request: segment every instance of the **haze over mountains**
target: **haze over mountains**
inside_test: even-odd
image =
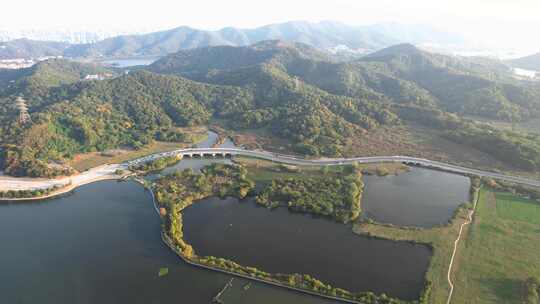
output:
[[[540,53],[537,53],[532,55],[507,61],[511,66],[518,68],[526,69],[529,70],[540,71]]]
[[[83,30],[61,29],[28,29],[8,30],[0,30],[0,42],[5,42],[24,38],[29,40],[48,41],[61,42],[70,44],[91,43],[99,41],[104,39],[122,35],[146,33],[151,32],[147,29],[138,29],[124,30],[120,29],[116,30]]]
[[[436,30],[428,26],[418,25],[406,25],[393,23],[379,24],[367,26],[351,26],[336,22],[329,21],[314,23],[298,21],[268,25],[252,29],[241,29],[229,27],[216,31],[199,30],[184,26],[169,30],[139,35],[127,35],[110,38],[91,43],[77,44],[57,43],[27,40],[17,40],[0,43],[0,59],[21,58],[16,56],[25,56],[22,58],[33,58],[46,56],[85,57],[92,57],[122,58],[144,56],[158,57],[181,50],[209,46],[227,45],[234,46],[244,46],[266,40],[275,39],[292,42],[301,42],[317,48],[327,50],[342,49],[365,53],[400,43],[425,44],[443,46],[457,46],[465,44],[465,40],[459,35]]]

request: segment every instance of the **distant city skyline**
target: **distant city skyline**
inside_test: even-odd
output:
[[[326,20],[330,20],[352,25],[362,25],[391,22],[410,24],[426,24],[438,29],[462,34],[466,38],[480,46],[516,48],[524,52],[540,52],[540,42],[533,37],[540,24],[540,0],[455,0],[451,1],[429,0],[385,0],[369,1],[347,0],[317,1],[295,1],[275,0],[268,2],[240,0],[218,1],[201,0],[188,2],[171,2],[163,0],[154,0],[143,5],[131,2],[96,0],[91,2],[60,0],[39,1],[35,0],[20,0],[2,3],[3,16],[0,20],[0,31],[40,30],[45,31],[61,30],[99,32],[137,33],[163,30],[185,25],[200,29],[215,30],[225,27],[252,28],[268,24],[299,20],[315,22]]]

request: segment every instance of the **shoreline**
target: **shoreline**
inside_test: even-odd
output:
[[[310,295],[347,303],[357,304],[361,304],[361,302],[343,298],[331,296],[306,289],[291,286],[277,282],[271,281],[234,272],[224,269],[195,262],[185,257],[174,247],[169,238],[163,230],[160,230],[161,239],[166,246],[186,264],[204,269],[218,272],[241,278],[266,284],[276,287],[284,288],[290,290]],[[158,217],[161,218],[155,197],[153,189],[144,187],[144,185],[139,179],[132,179],[149,191],[152,198],[152,203]]]
[[[32,197],[4,197],[0,198],[0,202],[11,201],[32,201],[50,199],[70,192],[81,186],[100,181],[107,180],[116,180],[124,178],[127,174],[119,175],[115,174],[116,170],[126,170],[126,164],[111,164],[109,165],[102,165],[91,169],[79,174],[55,179],[47,179],[39,178],[33,179],[25,177],[21,178],[4,176],[0,177],[0,191],[7,192],[9,191],[42,190],[56,186],[61,186],[61,188],[56,191],[44,195]]]
[[[298,287],[290,286],[286,284],[238,273],[232,271],[195,262],[183,256],[171,243],[165,232],[160,230],[161,238],[165,245],[184,261],[186,263],[190,265],[204,269],[218,272],[273,286],[283,288],[301,293],[338,301],[346,303],[359,304],[360,302],[353,300],[329,295]],[[31,201],[44,200],[62,195],[70,192],[79,187],[96,182],[108,180],[121,180],[130,175],[121,175],[109,174],[89,179],[85,179],[54,192],[44,196],[30,198],[0,199],[0,203],[12,201]],[[145,189],[149,191],[152,199],[152,204],[158,217],[161,217],[155,196],[152,188],[147,188],[141,180],[137,178],[130,179],[140,185]]]
[[[183,149],[174,151],[148,155],[125,163],[104,165],[93,168],[80,174],[59,179],[23,178],[0,176],[0,191],[42,190],[60,184],[66,184],[70,183],[74,186],[67,189],[39,197],[19,198],[0,198],[0,201],[14,201],[35,200],[51,198],[73,190],[80,186],[96,181],[107,179],[122,179],[125,175],[119,176],[115,174],[115,170],[127,170],[130,164],[136,164],[174,155],[191,156],[198,155],[202,157],[209,154],[213,157],[219,154],[223,155],[252,157],[264,159],[278,163],[300,165],[313,165],[326,166],[345,165],[355,163],[367,164],[371,163],[400,162],[410,166],[416,166],[432,170],[438,170],[460,175],[486,177],[534,187],[540,187],[540,181],[519,177],[509,176],[451,165],[432,161],[401,156],[388,156],[341,159],[327,159],[309,160],[274,154],[269,152],[245,150],[232,148],[202,148],[198,149]]]
[[[122,179],[122,176],[102,176],[100,177],[83,181],[76,184],[70,184],[58,190],[45,195],[33,197],[19,198],[0,198],[0,203],[5,202],[20,202],[31,201],[46,200],[58,197],[69,193],[82,186],[101,181],[112,180],[118,180]]]
[[[306,294],[313,296],[321,297],[342,302],[356,304],[361,304],[361,302],[343,298],[330,296],[325,294],[319,293],[309,290],[291,286],[284,284],[276,282],[270,281],[255,277],[234,272],[223,269],[202,264],[192,261],[186,258],[180,253],[177,250],[168,240],[168,238],[165,233],[161,230],[161,238],[164,244],[187,264],[204,269],[218,272],[249,280],[258,282],[270,285],[276,287],[284,288],[290,290]]]

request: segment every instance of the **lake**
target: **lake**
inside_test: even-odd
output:
[[[417,299],[424,286],[424,276],[429,264],[431,249],[424,245],[416,245],[411,243],[367,238],[353,233],[350,225],[346,225],[324,218],[319,218],[308,215],[289,212],[287,208],[279,208],[272,211],[256,205],[253,198],[240,201],[235,198],[220,199],[215,197],[202,200],[187,208],[183,212],[184,239],[193,246],[198,255],[205,256],[209,255],[227,258],[246,266],[250,266],[272,273],[297,273],[308,274],[326,283],[355,292],[362,291],[372,291],[378,294],[384,293],[407,300]]]
[[[205,270],[185,264],[163,244],[160,237],[161,223],[153,208],[150,196],[140,185],[130,182],[105,181],[84,186],[75,190],[71,195],[41,202],[0,204],[0,238],[4,244],[0,253],[0,303],[162,303],[181,302],[197,304],[210,303],[213,296],[219,292],[231,277],[217,272]],[[272,211],[257,207],[251,202],[210,198],[185,209],[184,226],[186,236],[199,253],[228,257],[270,272],[304,272],[340,287],[355,290],[371,290],[379,293],[383,292],[406,299],[416,299],[423,285],[424,273],[428,267],[431,250],[426,246],[400,242],[370,239],[353,234],[350,226],[335,223],[326,219],[291,213],[282,208]],[[235,279],[233,286],[223,296],[227,303],[288,304],[324,304],[337,302],[242,279]],[[212,162],[231,162],[227,159],[188,159],[162,173],[190,167],[196,169]],[[212,146],[217,141],[217,134],[210,132],[207,140],[198,144],[199,148]],[[161,267],[168,267],[169,275],[160,278],[157,273]]]
[[[452,217],[459,205],[470,200],[470,178],[455,174],[439,171],[415,167],[411,167],[409,172],[393,175],[384,176],[364,175],[365,186],[362,201],[362,207],[364,215],[379,222],[403,226],[433,227],[433,226],[447,223]]]
[[[152,205],[150,195],[139,185],[133,182],[106,181],[87,185],[77,189],[72,195],[47,201],[28,203],[0,204],[0,238],[3,244],[0,253],[0,303],[39,303],[43,304],[78,303],[171,303],[208,304],[229,280],[230,276],[187,265],[162,243],[160,236],[161,223]],[[286,304],[307,303],[324,304],[333,302],[254,282],[247,292],[241,287],[249,282],[242,280],[235,280],[231,295],[225,295],[235,299],[236,303]],[[159,278],[158,272],[160,267],[169,267],[169,275]]]

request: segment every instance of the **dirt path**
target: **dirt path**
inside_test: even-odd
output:
[[[468,214],[467,221],[461,224],[459,232],[457,237],[454,243],[454,247],[450,262],[448,269],[447,278],[450,288],[450,289],[446,304],[450,304],[452,297],[454,289],[454,285],[451,279],[452,268],[454,263],[454,259],[456,254],[459,242],[461,238],[464,227],[471,223],[473,218],[480,195],[480,193],[478,189],[477,192],[476,199],[474,203],[473,208]]]

